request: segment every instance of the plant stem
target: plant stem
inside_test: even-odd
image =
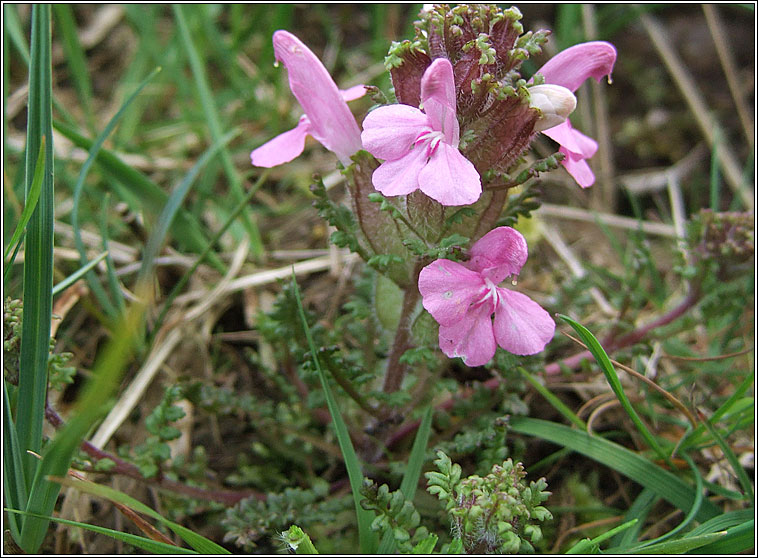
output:
[[[386,393],[392,393],[399,390],[407,370],[407,365],[399,362],[401,357],[411,346],[411,332],[412,316],[419,300],[420,294],[417,287],[418,279],[421,269],[421,261],[414,267],[413,278],[410,286],[406,288],[399,322],[392,348],[388,362],[383,390]]]

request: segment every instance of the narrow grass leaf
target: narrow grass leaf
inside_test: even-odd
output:
[[[141,206],[130,205],[134,211],[150,211],[156,207],[163,207],[169,196],[156,184],[140,171],[126,164],[116,155],[105,148],[100,148],[95,161],[110,179],[123,185],[141,201]],[[200,222],[192,215],[185,211],[180,211],[175,219],[173,233],[187,249],[198,252],[202,251],[207,245]],[[72,128],[62,123],[55,121],[54,128],[77,146],[88,151],[92,149],[94,142],[80,134]],[[226,267],[215,254],[209,254],[209,261],[219,272],[226,273]]]
[[[146,85],[160,72],[160,68],[156,68],[135,90],[125,101],[97,138],[90,149],[88,157],[81,169],[76,183],[73,190],[73,205],[71,215],[71,223],[74,233],[74,243],[80,255],[80,262],[82,266],[86,265],[87,258],[84,244],[81,237],[81,229],[79,223],[79,204],[85,180],[91,167],[94,163],[103,144],[120,120],[129,104],[135,99]],[[119,310],[106,294],[93,272],[88,272],[85,276],[90,289],[106,313],[111,319],[115,319],[119,314]]]
[[[170,227],[197,176],[203,167],[232,139],[238,135],[240,131],[233,131],[228,133],[212,146],[207,149],[186,175],[182,181],[171,194],[162,210],[155,228],[147,242],[144,252],[142,265],[140,271],[140,277],[144,277],[146,272],[151,269],[153,260],[158,256]]]
[[[188,58],[202,106],[205,114],[211,136],[211,140],[215,143],[220,143],[222,136],[222,125],[208,81],[203,63],[191,37],[184,13],[184,6],[180,4],[172,5],[180,36]],[[229,150],[221,149],[221,156],[222,164],[230,186],[230,191],[235,202],[239,202],[244,196],[240,177],[234,165]],[[249,211],[242,212],[243,222],[249,237],[253,254],[257,258],[261,257],[263,253],[263,242],[258,228]]]
[[[574,320],[567,316],[560,314],[558,315],[571,325],[591,352],[607,379],[611,388],[640,433],[652,449],[658,454],[660,458],[670,463],[670,458],[663,450],[637,414],[626,395],[616,372],[607,354],[595,337],[589,330]]]
[[[19,509],[25,506],[28,498],[27,487],[24,477],[24,471],[21,457],[22,453],[18,441],[17,434],[13,419],[5,378],[3,378],[3,485],[6,502],[15,509]],[[15,541],[19,541],[23,519],[12,515],[8,516],[11,535]]]
[[[157,541],[141,536],[110,529],[94,525],[66,519],[29,513],[14,509],[6,508],[10,518],[17,514],[24,515],[58,523],[87,530],[110,537],[117,540],[154,554],[182,555],[187,554],[198,554],[196,551]]]
[[[31,53],[27,118],[26,159],[26,195],[28,200],[36,171],[37,157],[44,140],[44,174],[38,201],[26,228],[23,291],[24,314],[19,367],[18,401],[16,421],[18,439],[25,471],[24,479],[29,483],[39,463],[27,451],[39,452],[42,444],[42,430],[47,383],[47,369],[52,311],[53,244],[54,203],[51,83],[50,6],[34,5],[32,9]],[[33,553],[37,550],[18,542],[25,551]]]
[[[709,555],[734,555],[744,553],[752,550],[754,554],[755,542],[755,522],[753,518],[741,524],[727,529],[726,534],[717,541],[698,547],[698,554]]]
[[[52,4],[56,25],[56,29],[60,37],[68,68],[80,101],[80,106],[84,111],[90,131],[94,131],[94,119],[92,109],[93,88],[87,67],[87,63],[85,53],[79,40],[79,36],[71,6],[67,4]]]
[[[46,152],[45,147],[46,141],[44,136],[42,136],[38,157],[34,169],[34,175],[25,200],[25,204],[14,232],[4,252],[4,258],[6,270],[13,264],[13,260],[7,260],[10,249],[14,249],[19,242],[32,215],[37,206],[42,187],[45,168],[45,160]]]
[[[746,499],[750,501],[754,501],[754,494],[751,480],[747,473],[732,449],[723,437],[719,434],[718,430],[708,421],[705,421],[704,424],[721,449],[739,481]]]
[[[686,512],[691,509],[697,498],[694,489],[674,474],[658,466],[639,454],[635,453],[620,445],[610,441],[570,427],[544,420],[527,417],[512,417],[509,424],[510,430],[519,433],[534,436],[561,446],[567,447],[623,474],[643,487],[648,488],[676,507]],[[718,515],[722,512],[714,503],[704,499],[695,517],[697,521],[702,522]]]
[[[10,4],[3,4],[3,23],[4,29],[7,33],[11,41],[21,56],[26,66],[29,67],[31,62],[31,57],[29,48],[24,37],[24,32],[15,7]]]
[[[54,477],[55,482],[60,484],[94,496],[100,497],[125,506],[137,512],[159,521],[174,532],[196,551],[203,554],[229,554],[229,551],[214,542],[191,530],[167,519],[153,509],[134,498],[124,493],[106,486],[87,481],[80,480],[67,477]]]
[[[149,345],[151,344],[155,334],[159,331],[174,300],[181,292],[202,262],[213,254],[212,250],[216,244],[241,213],[255,194],[267,179],[268,175],[268,171],[264,171],[245,197],[234,209],[227,218],[225,222],[210,240],[205,248],[202,252],[195,260],[193,264],[182,276],[169,293],[158,316],[155,320]]]
[[[433,411],[432,407],[428,406],[425,410],[416,435],[408,460],[403,478],[400,486],[400,490],[407,501],[413,501],[425,460],[428,441],[431,431]],[[393,554],[396,550],[396,546],[394,537],[391,531],[387,531],[383,536],[376,554]],[[436,543],[436,536],[433,543],[432,549]]]
[[[674,554],[682,554],[706,546],[704,545],[712,544],[726,536],[727,532],[723,531],[721,532],[713,533],[690,537],[685,537],[648,546],[638,550],[627,552],[631,554],[653,554],[657,555]]]
[[[97,420],[105,414],[111,396],[118,386],[118,381],[127,364],[142,325],[145,308],[145,304],[134,303],[126,312],[114,329],[117,333],[110,340],[94,365],[90,381],[85,386],[82,396],[77,402],[71,419],[66,425],[42,451],[42,458],[37,467],[31,485],[29,499],[25,511],[44,516],[51,516],[60,488],[59,484],[48,480],[49,476],[62,477],[66,475],[71,461],[83,438]],[[48,526],[48,520],[28,516],[24,523],[21,539],[23,548],[38,549],[44,539]],[[151,292],[147,284],[138,284],[135,290],[137,300],[149,301]]]
[[[108,229],[108,212],[110,205],[110,192],[107,192],[102,204],[100,218],[100,235],[102,243],[102,248],[106,256],[105,260],[106,264],[106,275],[111,299],[115,301],[116,310],[118,315],[122,315],[125,310],[126,302],[117,277],[112,257],[110,255],[110,249],[108,241],[109,236]]]
[[[72,274],[67,277],[53,287],[52,292],[53,296],[56,296],[80,279],[90,270],[94,268],[100,262],[105,259],[108,254],[107,252],[103,252],[94,258],[85,265]]]
[[[644,488],[640,493],[624,515],[625,520],[636,518],[640,520],[638,523],[621,533],[617,534],[612,542],[614,546],[623,547],[631,547],[637,540],[646,518],[659,498],[655,491],[649,488]]]
[[[293,287],[300,316],[313,361],[319,376],[343,456],[348,474],[354,500],[358,524],[360,545],[363,554],[372,554],[376,552],[377,544],[377,534],[370,528],[374,517],[372,512],[363,509],[360,503],[362,497],[360,492],[363,476],[360,463],[356,454],[347,428],[328,382],[326,375],[320,365],[318,353],[310,332],[293,268],[292,273]]]
[[[599,544],[612,537],[635,525],[639,520],[635,518],[620,525],[592,539],[585,539],[581,540],[575,545],[565,552],[567,554],[598,553]]]
[[[581,419],[567,406],[538,380],[538,379],[528,372],[522,367],[518,367],[518,370],[537,391],[562,415],[570,422],[579,428],[583,430],[587,429],[585,422]]]

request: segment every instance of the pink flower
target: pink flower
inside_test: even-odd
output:
[[[499,227],[486,234],[471,247],[469,261],[461,263],[439,258],[421,270],[418,284],[424,308],[439,322],[439,342],[441,350],[449,357],[461,357],[468,366],[485,365],[494,355],[497,345],[518,356],[539,353],[554,336],[555,323],[548,313],[526,295],[496,286],[509,276],[518,274],[528,256],[526,241],[520,233],[509,227]]]
[[[563,86],[573,92],[589,77],[593,77],[599,82],[603,76],[610,76],[616,60],[616,48],[608,42],[596,41],[579,44],[564,50],[553,57],[537,71],[545,78],[545,83]],[[566,157],[562,163],[566,169],[582,188],[590,186],[595,182],[595,176],[585,160],[593,156],[599,147],[593,139],[572,128],[570,121],[566,119],[564,123],[541,132],[560,144],[560,150]]]
[[[273,34],[273,42],[276,59],[284,64],[287,70],[291,90],[305,112],[294,129],[283,133],[251,152],[252,165],[270,168],[290,161],[302,153],[307,135],[311,135],[328,149],[336,154],[343,164],[349,165],[351,156],[362,149],[359,126],[345,102],[359,98],[365,94],[364,85],[356,86],[345,91],[340,91],[323,65],[313,52],[296,37],[287,31],[279,30]]]
[[[369,113],[363,123],[362,137],[364,148],[378,158],[385,160],[375,171],[372,178],[373,185],[378,191],[388,196],[406,195],[418,189],[443,205],[452,206],[472,204],[479,199],[482,191],[480,177],[474,166],[458,150],[460,131],[456,115],[456,97],[452,65],[448,59],[438,58],[424,72],[421,82],[421,101],[423,110],[403,104],[398,104],[380,107]]]

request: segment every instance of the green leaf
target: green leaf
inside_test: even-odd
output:
[[[29,484],[38,466],[37,459],[26,451],[40,452],[42,442],[42,431],[47,383],[47,369],[52,309],[54,193],[53,188],[53,142],[52,138],[50,12],[50,5],[34,5],[32,9],[31,62],[30,64],[26,151],[26,194],[28,203],[36,172],[37,158],[44,140],[44,173],[38,201],[26,228],[23,301],[24,313],[19,369],[18,400],[16,422],[19,448],[22,452],[21,459],[24,464],[24,477]],[[35,553],[39,547],[25,541],[16,541],[27,553]]]
[[[96,533],[103,534],[112,538],[149,552],[156,554],[197,554],[196,551],[157,541],[144,537],[85,523],[59,518],[52,516],[46,516],[24,512],[18,510],[5,508],[11,515],[20,514],[41,519],[88,530]]]
[[[42,186],[45,168],[45,162],[46,152],[45,145],[46,143],[44,135],[41,139],[39,152],[31,185],[26,196],[25,204],[15,230],[8,244],[4,253],[4,260],[7,260],[9,252],[14,248],[19,241],[29,220],[37,206]],[[13,264],[13,260],[5,261],[6,271]]]
[[[697,497],[694,489],[672,473],[656,465],[647,459],[615,443],[576,429],[548,421],[526,417],[512,417],[508,428],[514,432],[538,437],[582,454],[625,475],[642,486],[650,489],[656,494],[678,508],[686,512],[691,509]],[[695,516],[696,521],[703,522],[720,514],[721,510],[706,498]]]
[[[53,296],[61,293],[62,292],[81,278],[89,271],[95,267],[99,262],[106,258],[108,254],[106,251],[97,256],[91,261],[63,280],[54,286],[52,292]]]
[[[378,542],[377,535],[371,528],[373,520],[373,513],[363,509],[360,503],[362,498],[360,490],[362,485],[363,476],[360,463],[353,447],[348,430],[330,387],[325,373],[320,365],[317,350],[312,337],[303,306],[293,267],[292,274],[293,288],[301,321],[315,367],[318,373],[337,436],[339,445],[345,462],[354,501],[358,523],[361,552],[367,554],[375,554]]]
[[[566,405],[548,389],[544,385],[540,383],[538,379],[529,373],[522,367],[518,367],[518,370],[541,395],[560,413],[570,422],[582,430],[587,430],[586,424]]]
[[[620,525],[592,539],[582,539],[570,549],[566,551],[566,554],[593,553],[596,553],[600,543],[635,525],[639,520],[635,518]]]
[[[25,507],[28,496],[27,487],[24,477],[23,464],[21,460],[21,452],[13,419],[5,379],[3,379],[3,485],[6,502],[14,509]],[[10,514],[8,518],[12,537],[16,541],[20,541],[22,519]]]
[[[124,505],[133,510],[158,520],[180,537],[196,551],[203,554],[231,554],[226,549],[197,533],[163,517],[159,513],[132,497],[124,493],[106,486],[66,477],[68,478],[56,478],[55,481],[65,486]]]
[[[658,454],[660,458],[670,464],[670,459],[641,420],[625,393],[615,370],[607,354],[595,337],[589,330],[568,316],[557,314],[571,325],[591,352],[605,375],[614,393],[637,428],[650,447]]]

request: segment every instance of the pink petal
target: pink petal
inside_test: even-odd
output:
[[[287,31],[279,30],[272,35],[276,59],[282,62],[287,69],[290,87],[312,124],[311,135],[336,154],[343,164],[350,164],[350,157],[362,148],[360,137],[360,130],[342,95],[331,77],[319,59],[296,37]]]
[[[302,116],[295,128],[279,135],[269,141],[251,152],[251,161],[254,166],[269,168],[291,161],[302,153],[306,137],[310,131],[310,122],[306,116]]]
[[[426,165],[420,172],[418,176],[419,187],[426,195],[447,206],[456,206],[472,204],[478,200],[482,192],[481,181],[478,173],[472,163],[461,154],[456,148],[441,141]]]
[[[459,263],[444,259],[438,259],[422,269],[419,276],[418,286],[424,308],[442,325],[451,325],[461,320],[469,310],[470,306],[483,297],[486,289],[483,279],[479,274],[468,269]]]
[[[546,135],[558,143],[568,151],[586,158],[590,158],[596,153],[598,146],[596,141],[573,128],[568,120],[563,123],[552,128],[543,131],[542,133]]]
[[[565,87],[572,91],[576,91],[583,82],[591,76],[599,82],[603,76],[610,76],[616,60],[617,53],[615,47],[609,43],[602,41],[595,41],[576,45],[564,50],[553,57],[536,72],[545,77],[545,83],[560,85]]]
[[[566,156],[562,163],[566,170],[582,188],[590,187],[595,181],[595,175],[586,161],[583,157],[569,152],[563,148],[560,149]]]
[[[408,152],[405,156],[395,160],[388,160],[381,164],[374,172],[372,176],[372,183],[377,190],[386,196],[392,196],[405,195],[419,188],[419,174],[426,164],[425,148],[417,147]]]
[[[395,104],[380,107],[370,112],[363,121],[363,130],[361,137],[364,148],[377,158],[388,160],[396,160],[407,154],[420,134],[426,131],[431,131],[428,121],[428,117],[418,109],[407,105]]]
[[[498,288],[498,302],[495,310],[494,333],[498,344],[504,349],[516,355],[529,355],[539,353],[553,337],[555,328],[555,323],[548,313],[538,304],[524,294],[503,288]]]
[[[439,346],[448,357],[461,357],[467,366],[480,366],[486,364],[495,354],[496,346],[491,317],[492,311],[492,304],[485,304],[463,316],[461,320],[449,326],[439,326]]]
[[[348,102],[359,99],[365,95],[367,91],[366,86],[362,84],[360,84],[347,89],[348,90],[340,90],[340,94],[345,102]]]
[[[470,258],[466,265],[470,269],[479,273],[488,278],[495,284],[502,282],[508,276],[518,274],[526,261],[528,256],[527,244],[523,236],[513,228],[507,227],[499,227],[492,230],[479,239],[469,250]]]
[[[424,73],[421,83],[421,102],[434,130],[443,132],[447,143],[457,148],[459,141],[459,126],[456,116],[456,97],[454,81],[453,67],[449,60],[443,58],[439,58],[434,60]]]

